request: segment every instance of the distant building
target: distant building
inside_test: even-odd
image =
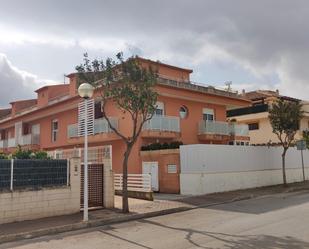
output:
[[[249,128],[250,143],[258,145],[273,144],[279,143],[279,140],[272,130],[272,127],[269,120],[269,113],[268,111],[270,104],[279,99],[282,99],[290,101],[299,101],[303,104],[304,116],[299,125],[299,130],[296,135],[294,139],[301,139],[303,131],[309,129],[309,102],[299,100],[291,97],[280,95],[278,90],[274,91],[266,90],[256,90],[258,91],[247,92],[243,92],[242,96],[252,101],[252,106],[248,107],[231,110],[227,110],[227,118],[232,121],[234,121],[238,124],[247,124]]]

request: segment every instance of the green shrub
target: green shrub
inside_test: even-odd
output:
[[[42,151],[33,152],[32,150],[25,150],[20,147],[22,146],[18,146],[18,149],[12,154],[12,158],[15,159],[38,159],[42,160],[43,159],[50,159],[50,158],[47,153],[48,152]]]
[[[20,145],[18,145],[18,149],[12,154],[12,158],[15,159],[31,159],[31,156],[33,152],[30,150],[23,150]]]
[[[0,153],[0,159],[8,159],[8,156],[3,153]]]
[[[40,160],[45,159],[50,159],[50,158],[47,153],[48,152],[42,151],[38,151],[34,153],[34,158],[37,159],[42,159]]]
[[[154,143],[147,145],[145,145],[141,146],[141,151],[146,151],[157,150],[174,149],[178,149],[180,145],[182,145],[184,144],[180,141],[174,141],[170,143],[167,143],[167,142],[160,144],[162,143]]]

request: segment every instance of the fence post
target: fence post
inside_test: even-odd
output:
[[[14,168],[14,159],[11,159],[11,171],[10,186],[10,191],[13,191],[13,182]]]
[[[67,186],[71,185],[70,184],[70,162],[68,158],[67,160]]]

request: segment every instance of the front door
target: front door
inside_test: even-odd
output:
[[[159,191],[159,185],[158,168],[158,162],[143,162],[143,174],[151,174],[151,181],[152,191]]]

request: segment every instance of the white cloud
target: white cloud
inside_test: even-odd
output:
[[[47,33],[43,32],[37,33],[39,32],[33,32],[20,30],[6,25],[0,24],[0,44],[5,45],[11,46],[12,45],[25,45],[30,44],[41,45],[45,45],[56,46],[66,48],[73,47],[75,44],[75,40],[71,38],[67,38],[62,36],[52,34],[48,32]]]
[[[35,97],[34,90],[40,87],[45,81],[40,80],[37,76],[28,72],[21,70],[14,66],[12,64],[4,54],[0,54],[0,89],[1,87],[0,96],[0,107],[8,107],[10,102],[16,100]],[[49,81],[49,83],[53,83],[53,81]]]

